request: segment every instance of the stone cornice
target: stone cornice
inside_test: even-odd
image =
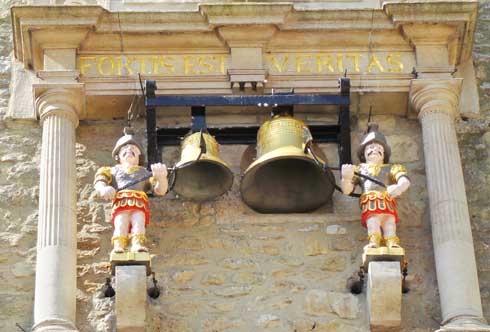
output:
[[[382,4],[383,9],[390,17],[396,27],[404,26],[419,25],[436,24],[440,26],[451,27],[456,33],[456,38],[447,41],[449,50],[453,48],[451,63],[456,64],[465,61],[471,56],[475,29],[478,3],[478,0],[464,0],[456,1],[434,0],[427,1],[421,0],[395,1],[397,0],[384,0]],[[414,37],[418,40],[413,40],[409,33],[406,37],[413,43],[422,42],[426,39],[430,41],[432,33],[426,33],[424,38],[420,39],[418,35]]]
[[[414,79],[411,83],[410,95],[409,98],[412,109],[417,112],[420,119],[431,113],[444,113],[455,118],[459,113],[458,107],[462,83],[463,79]]]
[[[20,6],[12,8],[15,56],[28,68],[43,70],[43,48],[75,48],[83,51],[87,40],[90,47],[89,51],[97,51],[94,46],[103,47],[104,51],[123,51],[127,48],[134,51],[134,47],[148,50],[163,43],[167,49],[185,48],[203,50],[208,48],[227,47],[219,37],[218,27],[222,29],[231,26],[242,26],[253,27],[268,26],[277,31],[268,42],[278,47],[287,47],[288,36],[284,36],[280,44],[275,38],[289,33],[300,34],[318,33],[325,34],[343,34],[352,37],[352,47],[389,47],[393,41],[396,49],[402,47],[399,41],[392,38],[389,34],[398,34],[398,27],[410,24],[434,23],[447,25],[456,30],[456,38],[451,39],[455,64],[461,59],[465,59],[471,52],[477,7],[475,0],[445,1],[436,0],[428,1],[383,1],[382,8],[371,2],[362,1],[357,4],[350,3],[348,8],[326,2],[261,2],[201,3],[194,1],[195,8],[191,9],[178,6],[159,11],[152,11],[150,16],[143,7],[139,12],[127,11],[112,12],[99,6]],[[357,36],[369,36],[370,42],[363,45]],[[186,40],[194,40],[183,45],[179,42],[182,38]],[[132,42],[133,39],[142,39],[142,45]],[[145,37],[141,38],[143,32]]]

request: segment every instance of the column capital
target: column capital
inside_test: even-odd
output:
[[[80,119],[85,117],[85,96],[84,85],[79,83],[69,83],[67,84],[37,84],[33,86],[36,112],[42,124],[47,117],[53,115],[63,117],[68,119],[77,127]]]
[[[410,94],[409,98],[412,109],[417,112],[420,120],[428,114],[435,113],[444,113],[454,118],[458,115],[459,99],[463,79],[415,79],[411,81]]]

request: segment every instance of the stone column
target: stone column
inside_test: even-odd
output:
[[[417,79],[412,81],[411,94],[411,102],[417,113],[422,126],[425,160],[430,207],[430,213],[437,275],[443,321],[441,331],[490,331],[483,318],[477,271],[462,168],[454,122],[458,113],[459,95],[461,79]]]
[[[37,332],[66,331],[78,331],[75,325],[76,311],[76,250],[77,246],[76,231],[76,182],[75,159],[75,130],[78,125],[78,111],[71,101],[78,98],[75,91],[61,88],[51,88],[42,93],[36,100],[36,107],[43,129],[40,174],[39,211],[37,249],[37,258],[33,331]]]

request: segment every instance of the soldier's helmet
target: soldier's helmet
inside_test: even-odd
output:
[[[125,126],[124,131],[124,135],[120,138],[118,139],[112,152],[112,155],[115,160],[118,161],[118,155],[121,148],[126,145],[131,144],[137,146],[141,153],[139,157],[139,164],[142,165],[145,159],[144,152],[143,148],[139,141],[136,138],[134,132],[131,128]]]
[[[391,149],[387,142],[386,138],[383,134],[378,131],[378,123],[368,123],[368,130],[366,134],[362,137],[360,145],[357,152],[360,161],[365,162],[366,160],[364,155],[364,151],[367,145],[371,143],[375,142],[383,146],[384,150],[384,163],[388,163],[391,155]]]

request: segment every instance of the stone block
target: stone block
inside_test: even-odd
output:
[[[145,332],[147,287],[146,286],[146,266],[116,266],[115,271],[116,283],[115,281],[116,301],[116,330],[119,332]]]
[[[369,263],[369,268],[367,284],[367,293],[368,315],[372,332],[383,331],[399,327],[401,323],[401,277],[400,264],[397,262],[374,261]]]

